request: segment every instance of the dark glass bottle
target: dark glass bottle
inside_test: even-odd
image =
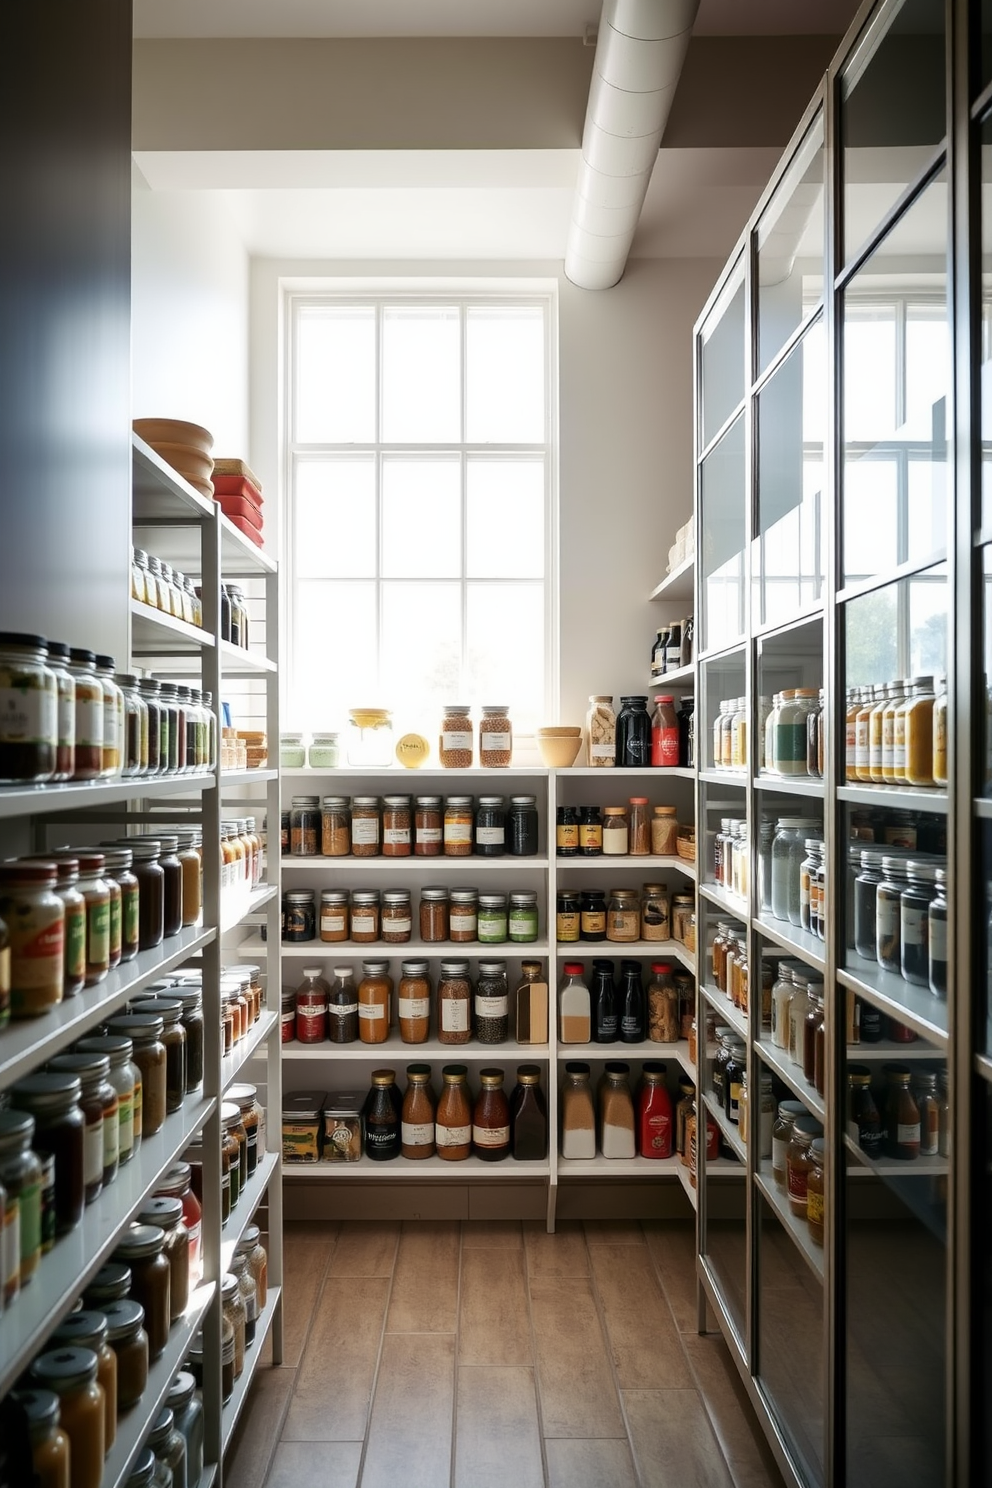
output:
[[[651,722],[647,711],[647,695],[633,695],[621,698],[621,709],[616,722],[616,763],[618,767],[651,767]]]
[[[590,988],[593,1025],[593,1041],[606,1044],[616,1042],[619,1034],[619,1019],[616,988],[613,977],[613,964],[609,959],[595,958],[593,962],[593,970]]]
[[[645,1003],[640,964],[632,960],[623,960],[621,964],[620,1009],[620,1038],[623,1043],[637,1043],[643,1041],[645,1034]]]
[[[575,808],[570,806],[558,806],[556,816],[556,855],[565,857],[576,856],[579,850],[578,819]]]
[[[365,1124],[365,1147],[367,1158],[376,1161],[384,1161],[399,1157],[401,1149],[401,1123],[402,1101],[395,1082],[395,1072],[390,1069],[380,1069],[372,1072],[371,1078],[372,1084],[363,1109]]]
[[[691,695],[682,699],[678,713],[679,743],[679,766],[683,768],[693,768],[695,760],[695,722],[694,717],[695,699]]]
[[[524,1161],[540,1161],[546,1159],[548,1148],[548,1117],[546,1103],[540,1085],[540,1070],[538,1065],[520,1065],[517,1070],[517,1084],[510,1098],[511,1152],[513,1159]]]
[[[473,1155],[484,1161],[497,1162],[509,1156],[511,1149],[511,1124],[509,1106],[503,1087],[503,1071],[499,1069],[485,1068],[479,1071],[480,1091],[473,1108],[472,1148]]]
[[[221,639],[230,642],[232,638],[232,607],[229,593],[226,586],[222,584],[220,590],[220,605]]]
[[[508,854],[516,856],[534,856],[538,854],[539,838],[539,821],[536,803],[536,797],[527,795],[511,797],[506,822],[506,849]]]

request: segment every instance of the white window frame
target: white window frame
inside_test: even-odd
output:
[[[371,454],[375,461],[376,517],[376,657],[380,649],[384,584],[395,582],[382,577],[382,458],[398,454],[415,459],[449,455],[459,461],[461,473],[461,575],[445,582],[459,584],[462,629],[461,648],[463,666],[467,641],[467,586],[497,583],[543,584],[544,652],[543,716],[546,720],[557,716],[559,646],[558,641],[558,555],[559,477],[557,342],[557,291],[554,285],[523,289],[514,279],[480,288],[454,284],[449,289],[435,280],[429,289],[415,284],[370,281],[343,288],[339,281],[328,281],[326,288],[310,280],[304,288],[284,284],[282,300],[282,354],[284,395],[282,401],[282,489],[285,493],[281,537],[284,655],[295,655],[296,612],[294,464],[299,455]],[[383,310],[387,307],[406,305],[453,307],[459,310],[461,342],[461,428],[465,433],[467,308],[491,303],[510,308],[539,306],[543,309],[545,369],[544,440],[538,443],[387,443],[380,440],[366,443],[299,442],[295,438],[295,391],[299,379],[296,330],[298,310],[309,305],[357,304],[374,306],[376,315],[376,432],[381,431]],[[504,577],[470,578],[466,573],[466,472],[468,458],[475,455],[497,459],[528,459],[538,455],[544,460],[543,581]],[[286,666],[282,715],[294,727],[293,667]],[[369,692],[380,696],[378,670]],[[518,745],[527,737],[518,730]],[[405,583],[420,582],[415,577],[401,580]],[[366,578],[340,582],[370,582]],[[434,575],[421,582],[436,583]]]

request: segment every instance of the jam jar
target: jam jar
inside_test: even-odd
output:
[[[46,1250],[46,1228],[53,1223],[52,1234],[64,1234],[82,1220],[85,1201],[84,1165],[85,1120],[80,1104],[82,1085],[79,1076],[70,1073],[36,1072],[18,1083],[11,1089],[11,1104],[16,1109],[29,1112],[35,1119],[34,1150],[42,1161],[51,1159],[54,1170],[53,1213],[46,1216],[43,1197],[42,1218],[42,1246]]]
[[[138,1214],[138,1224],[161,1228],[164,1233],[164,1252],[170,1264],[170,1319],[173,1323],[184,1313],[189,1300],[190,1288],[190,1238],[185,1222],[182,1198],[160,1194],[146,1200]]]
[[[108,1031],[112,1034],[130,1038],[133,1046],[133,1062],[140,1072],[141,1101],[135,1103],[135,1136],[149,1137],[159,1131],[164,1123],[167,1112],[166,1095],[166,1051],[162,1038],[164,1023],[162,1017],[142,1011],[118,1016],[108,1020]]]
[[[59,1425],[59,1398],[53,1391],[46,1389],[18,1389],[12,1397],[25,1413],[32,1450],[32,1465],[35,1477],[35,1488],[70,1488],[69,1438]]]
[[[106,1054],[86,1052],[57,1055],[49,1064],[50,1070],[77,1075],[81,1081],[80,1105],[85,1118],[84,1153],[84,1174],[87,1204],[93,1202],[105,1186],[116,1178],[119,1162],[119,1103],[116,1090],[109,1081],[110,1061]]]
[[[166,1053],[166,1112],[170,1114],[180,1110],[184,1102],[187,1088],[187,1035],[182,1022],[183,1004],[179,998],[167,997],[142,999],[134,1005],[143,1014],[161,1018],[163,1026],[160,1037]]]
[[[133,1407],[141,1397],[147,1384],[149,1361],[149,1341],[144,1325],[144,1307],[131,1296],[103,1302],[100,1308],[106,1318],[108,1326],[108,1341],[117,1356],[117,1406],[118,1415]]]
[[[12,1018],[31,1017],[43,1014],[60,1002],[63,996],[64,937],[65,909],[56,891],[59,867],[52,861],[21,861],[0,865],[0,914],[8,930],[10,963],[10,1013]]]
[[[105,1449],[105,1410],[103,1392],[97,1381],[99,1362],[97,1356],[90,1348],[57,1347],[39,1355],[31,1365],[31,1376],[39,1387],[53,1391],[59,1398],[59,1420],[69,1439],[72,1488],[100,1488],[103,1477]]]
[[[91,1349],[98,1359],[97,1380],[104,1395],[105,1448],[108,1452],[116,1437],[117,1413],[117,1357],[108,1341],[108,1324],[105,1315],[100,1310],[88,1309],[72,1313],[62,1321],[51,1336],[52,1347],[82,1348]]]
[[[132,1223],[119,1237],[113,1258],[128,1265],[132,1273],[131,1296],[144,1308],[144,1326],[148,1336],[149,1359],[153,1362],[162,1354],[167,1344],[172,1317],[171,1308],[171,1266],[165,1251],[166,1235],[158,1225]]]
[[[182,1205],[182,1215],[188,1238],[189,1252],[189,1285],[194,1288],[202,1278],[203,1267],[201,1250],[202,1232],[202,1207],[192,1188],[192,1166],[184,1160],[173,1164],[161,1177],[156,1188],[155,1195],[179,1199]]]

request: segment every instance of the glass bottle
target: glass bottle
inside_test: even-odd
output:
[[[645,999],[639,961],[625,960],[621,962],[621,979],[619,991],[620,1037],[623,1043],[630,1044],[642,1042],[645,1036]]]
[[[540,1066],[531,1064],[518,1066],[516,1085],[510,1098],[509,1106],[511,1133],[511,1152],[514,1159],[520,1161],[543,1161],[548,1155],[548,1113],[540,1082]]]
[[[636,1155],[636,1123],[633,1101],[629,1084],[629,1066],[618,1063],[606,1065],[600,1088],[600,1118],[601,1148],[603,1157],[612,1160],[630,1160]]]
[[[590,1160],[596,1157],[596,1120],[590,1080],[590,1067],[587,1063],[570,1062],[565,1065],[565,1076],[562,1091],[562,1123],[561,1154],[565,1160]]]
[[[472,1122],[472,1109],[467,1086],[467,1068],[463,1065],[447,1065],[442,1068],[443,1089],[439,1098],[435,1115],[435,1138],[438,1158],[448,1161],[459,1161],[468,1158],[471,1152]]]
[[[484,1161],[491,1162],[501,1161],[510,1155],[511,1139],[509,1106],[503,1088],[504,1071],[493,1068],[484,1068],[479,1071],[480,1091],[474,1104],[472,1120],[472,1143],[473,1155]]]
[[[673,1154],[673,1114],[671,1098],[666,1082],[667,1068],[664,1063],[646,1061],[642,1069],[642,1082],[637,1101],[637,1150],[640,1156],[652,1159],[670,1158]]]
[[[613,961],[594,957],[590,989],[590,996],[592,1012],[592,1041],[604,1044],[616,1043],[619,1036],[619,1016],[617,1002],[617,993],[613,977]]]
[[[365,1124],[365,1155],[372,1161],[387,1161],[400,1156],[401,1142],[402,1104],[395,1082],[395,1072],[389,1068],[372,1071],[371,1078],[371,1088],[363,1109]]]
[[[616,765],[623,767],[645,768],[651,765],[651,721],[647,711],[647,695],[631,695],[621,698],[621,709],[616,720]]]
[[[355,984],[353,968],[349,966],[334,966],[333,979],[327,991],[327,1020],[328,1038],[331,1043],[343,1044],[355,1042],[358,1037],[358,992]],[[299,1039],[299,1027],[296,1035]]]
[[[582,962],[565,962],[563,969],[563,981],[559,989],[559,1037],[562,1043],[588,1043],[591,1038],[591,1002],[590,991],[584,980],[584,970]]]
[[[435,1105],[430,1085],[431,1067],[426,1064],[414,1064],[407,1067],[407,1087],[403,1097],[401,1112],[401,1153],[404,1158],[414,1160],[429,1158],[435,1154]]]
[[[911,1090],[911,1070],[901,1066],[889,1065],[885,1067],[886,1081],[886,1100],[885,1113],[886,1151],[888,1156],[897,1160],[910,1161],[919,1159],[921,1143],[921,1112]]]

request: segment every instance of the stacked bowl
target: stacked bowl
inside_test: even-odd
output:
[[[203,496],[209,500],[214,499],[214,490],[211,479],[214,466],[212,455],[213,437],[208,430],[191,422],[159,418],[146,418],[133,420],[134,432],[144,440],[179,474]]]

